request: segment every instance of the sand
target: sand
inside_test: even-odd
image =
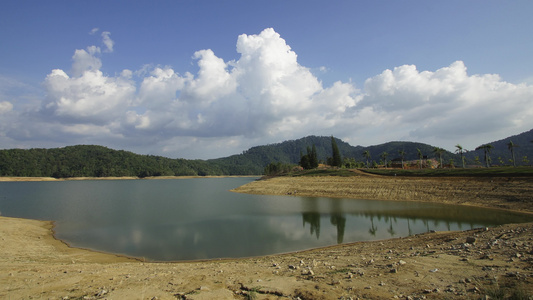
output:
[[[52,236],[52,222],[0,217],[0,299],[269,299],[479,299],[488,295],[493,299],[498,295],[533,295],[533,223],[508,225],[457,232],[436,232],[401,238],[367,242],[360,242],[280,255],[238,259],[168,263],[151,263],[114,255],[69,247]],[[397,178],[361,175],[349,178],[328,177],[276,178],[253,182],[237,189],[238,192],[273,194],[288,194],[373,199],[428,201],[509,209],[533,213],[532,200],[533,179],[527,178],[432,178]]]

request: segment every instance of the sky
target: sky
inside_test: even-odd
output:
[[[468,149],[533,129],[533,5],[533,1],[299,1],[201,1],[33,1],[21,0],[0,2],[0,149],[51,148],[82,144],[93,144],[143,154],[161,155],[172,158],[207,159],[239,154],[251,147],[296,139],[310,135],[337,137],[353,145],[370,146],[392,141],[422,142],[451,151],[459,144]]]

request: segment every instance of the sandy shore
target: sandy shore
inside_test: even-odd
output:
[[[380,241],[355,243],[287,254],[243,259],[172,263],[148,263],[114,255],[72,248],[53,238],[51,222],[0,217],[0,291],[1,299],[218,299],[340,299],[392,299],[479,299],[486,295],[533,294],[533,223],[517,224],[459,232],[440,232]],[[482,180],[473,178],[435,179],[394,178],[377,176],[360,176],[351,178],[323,177],[297,178],[278,178],[250,183],[235,190],[248,193],[289,194],[354,198],[429,201],[511,209],[532,213],[533,180],[528,178],[491,178]]]

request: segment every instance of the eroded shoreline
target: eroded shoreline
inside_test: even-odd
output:
[[[51,236],[51,222],[0,217],[0,250],[4,254],[0,259],[0,297],[14,299],[43,298],[76,298],[97,299],[101,298],[182,299],[243,299],[252,293],[260,299],[337,299],[341,297],[364,298],[446,298],[467,299],[478,298],[496,288],[508,294],[518,290],[532,296],[533,223],[505,225],[493,228],[456,232],[440,232],[380,241],[362,242],[272,256],[216,261],[168,263],[145,263],[124,257],[69,247]],[[412,202],[430,196],[429,201],[439,202],[451,192],[458,196],[443,202],[453,204],[472,205],[472,190],[469,201],[467,195],[471,186],[477,186],[476,192],[482,206],[531,212],[531,194],[526,195],[533,187],[531,180],[518,181],[505,179],[489,182],[494,189],[485,193],[486,182],[461,180],[455,181],[443,180],[439,183],[430,181],[416,182],[393,181],[389,178],[372,178],[376,183],[357,177],[349,181],[309,177],[290,182],[281,179],[252,182],[235,190],[245,192],[285,195],[289,194],[351,198],[366,198],[358,195],[374,195],[376,200],[386,194],[395,195],[397,200],[405,200],[406,195],[412,195]],[[415,190],[425,186],[424,192]]]

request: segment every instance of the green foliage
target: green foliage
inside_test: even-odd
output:
[[[316,145],[315,147],[314,143],[312,148],[307,147],[307,154],[305,155],[301,155],[300,161],[299,164],[302,168],[307,169],[313,169],[318,167],[318,161],[316,149]]]
[[[495,157],[502,157],[506,162],[509,159],[514,160],[517,166],[520,165],[529,165],[529,163],[517,158],[520,158],[533,155],[533,143],[530,142],[533,138],[533,129],[526,132],[488,143],[494,147],[490,151],[490,156]],[[475,156],[479,156],[484,155],[484,149],[483,148],[472,151],[465,152],[466,159],[473,161]],[[514,155],[516,159],[512,159]],[[485,160],[483,164],[486,164]]]
[[[138,155],[130,152],[113,150],[102,146],[81,145],[50,149],[36,149],[22,150],[18,149],[0,150],[0,176],[41,177],[53,177],[58,178],[81,177],[138,176],[136,177],[161,176],[204,175],[223,175],[223,171],[219,166],[198,160],[173,159],[149,155]]]
[[[271,163],[266,166],[264,172],[265,175],[272,176],[277,176],[290,173],[294,168],[296,166],[292,164],[287,164],[279,162],[275,163]]]
[[[342,165],[342,160],[340,152],[334,137],[332,135],[331,140],[332,154],[332,158],[331,163],[330,165],[336,167],[341,167]]]
[[[379,153],[390,153],[391,157],[385,157],[383,163],[403,158],[407,161],[419,160],[419,167],[427,166],[428,158],[435,158],[447,161],[451,159],[464,165],[481,164],[480,157],[484,150],[470,151],[458,147],[457,154],[444,151],[431,155],[435,147],[426,144],[409,142],[390,142],[383,144],[365,147],[351,145],[333,137],[308,136],[297,140],[285,141],[281,143],[254,147],[240,154],[222,158],[206,160],[196,160],[174,159],[149,155],[139,155],[126,151],[119,151],[100,146],[82,145],[51,149],[32,149],[24,150],[18,149],[0,150],[0,176],[67,177],[136,176],[140,177],[172,175],[176,176],[187,175],[260,175],[265,173],[265,168],[272,162],[291,165],[299,164],[303,152],[310,154],[313,166],[318,165],[318,161],[326,161],[330,156],[330,164],[350,168],[355,166],[362,167],[358,162],[365,162],[367,167],[377,167],[377,162],[371,159],[371,152],[377,157]],[[501,157],[503,162],[510,161],[518,166],[531,164],[529,158],[533,153],[533,130],[492,143],[491,154],[495,157]],[[337,164],[333,163],[333,143],[337,146],[338,152],[343,154],[344,159]],[[312,150],[308,150],[309,145],[313,145]],[[490,156],[485,160],[490,162]]]

